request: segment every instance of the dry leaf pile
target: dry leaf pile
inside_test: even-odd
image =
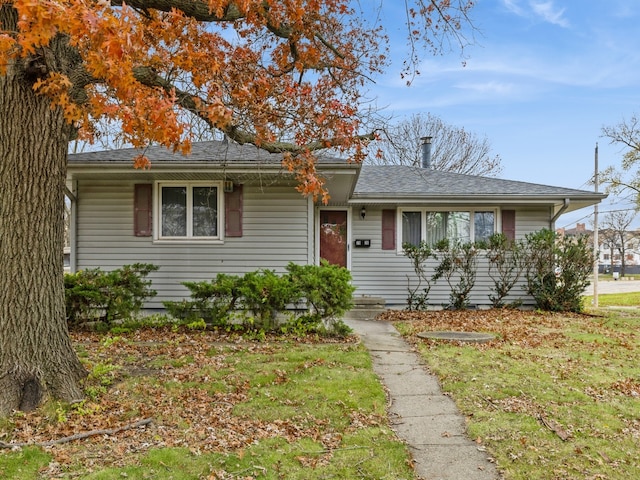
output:
[[[536,347],[545,342],[562,339],[563,320],[566,316],[556,315],[547,313],[541,314],[535,312],[511,309],[489,310],[449,310],[427,311],[388,311],[378,317],[380,320],[409,322],[411,326],[411,331],[413,335],[421,332],[442,330],[447,331],[476,332],[484,332],[497,334],[498,338],[492,342],[480,345],[496,346],[505,343],[516,343],[524,347]]]

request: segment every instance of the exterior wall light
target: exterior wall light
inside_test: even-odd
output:
[[[361,218],[364,220],[366,215],[366,210],[365,206],[362,206],[360,213]]]

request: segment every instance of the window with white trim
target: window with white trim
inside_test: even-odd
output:
[[[407,243],[417,246],[423,241],[431,246],[442,240],[447,239],[453,243],[466,243],[486,240],[496,232],[496,212],[492,210],[475,210],[441,211],[422,209],[402,209],[400,217],[401,224],[399,230],[402,236],[399,245]]]
[[[158,184],[158,208],[159,216],[158,239],[178,239],[211,240],[221,239],[221,227],[222,189],[219,182],[204,183],[200,182],[164,182]]]

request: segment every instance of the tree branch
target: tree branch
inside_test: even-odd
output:
[[[165,12],[169,12],[174,9],[180,11],[186,16],[202,22],[231,22],[242,19],[246,17],[239,7],[234,1],[230,1],[222,12],[212,11],[207,3],[202,1],[178,0],[111,0],[111,6],[122,6],[125,4],[137,10],[147,10],[152,9]],[[264,16],[266,28],[275,35],[281,38],[289,39],[293,31],[291,27],[283,23],[277,23],[273,22],[268,13],[269,11],[267,3],[265,2]]]
[[[9,443],[0,441],[0,448],[10,449],[17,447],[36,446],[45,447],[67,443],[73,441],[87,438],[92,436],[103,435],[114,435],[120,432],[144,426],[152,422],[152,418],[147,418],[125,426],[111,429],[104,429],[94,430],[65,437],[59,439],[40,442],[31,442]]]
[[[253,133],[247,131],[231,123],[227,125],[220,125],[212,122],[207,113],[205,108],[200,108],[199,105],[207,105],[205,100],[180,89],[159,75],[151,67],[136,67],[134,71],[134,76],[141,84],[154,88],[161,88],[169,94],[174,94],[180,106],[203,120],[210,128],[219,130],[225,134],[232,140],[240,144],[253,144],[270,153],[290,153],[294,155],[310,151],[316,151],[343,145],[346,140],[341,138],[323,139],[300,145],[288,142],[263,142]],[[362,141],[371,141],[375,139],[375,131],[367,134],[356,136],[355,139]]]
[[[121,7],[125,4],[135,9],[145,10],[152,9],[165,12],[169,12],[173,9],[180,11],[185,15],[199,21],[208,22],[230,22],[244,18],[244,14],[240,10],[238,6],[234,1],[230,1],[220,16],[217,11],[211,11],[209,5],[205,2],[201,1],[179,0],[111,0],[111,6]]]
[[[610,183],[612,188],[616,188],[629,189],[634,191],[638,193],[640,193],[640,186],[626,183],[619,180],[610,180],[609,183]]]

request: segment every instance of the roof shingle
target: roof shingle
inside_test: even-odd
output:
[[[496,178],[475,176],[408,166],[376,166],[366,165],[362,167],[358,182],[354,191],[354,198],[375,197],[438,196],[467,197],[476,195],[481,196],[498,196],[502,195],[515,196],[519,195],[526,196],[569,196],[594,195],[593,192]]]

